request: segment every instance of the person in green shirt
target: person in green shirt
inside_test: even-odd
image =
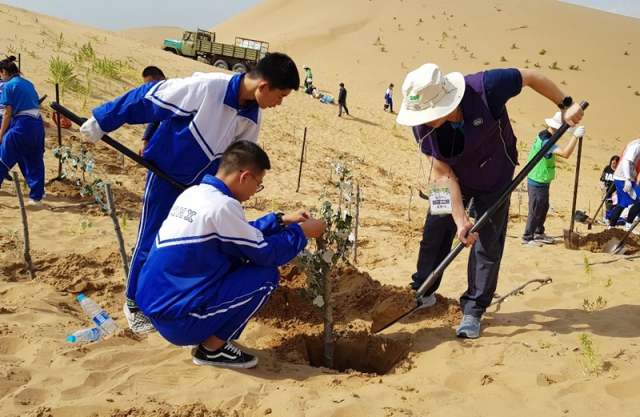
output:
[[[313,78],[313,76],[311,70],[308,66],[304,65],[302,67],[305,71],[305,80],[304,84],[305,90],[303,91],[306,91],[308,86],[311,84],[312,84]]]
[[[566,147],[562,150],[555,144],[551,149],[529,174],[527,180],[528,186],[529,208],[528,217],[521,244],[541,248],[541,242],[547,244],[554,244],[554,239],[546,235],[544,225],[549,207],[549,190],[551,181],[555,178],[556,157],[569,158],[576,146],[578,139],[585,135],[585,126],[580,126],[575,129],[572,137]],[[561,112],[557,112],[554,117],[545,119],[548,129],[541,131],[536,138],[531,150],[528,161],[541,150],[552,136],[562,124]]]

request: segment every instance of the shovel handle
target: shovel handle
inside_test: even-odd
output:
[[[188,186],[173,179],[157,167],[117,141],[105,134],[101,139],[105,143],[151,171],[160,178],[166,181],[175,187],[182,191],[186,190]],[[77,115],[54,100],[50,105],[51,108],[66,117],[73,122],[80,126],[84,123],[87,119]]]
[[[542,148],[533,157],[523,168],[505,189],[498,200],[476,221],[468,233],[469,234],[479,231],[482,227],[490,221],[490,218],[509,198],[511,194],[533,169],[538,163],[547,154],[569,127],[568,123],[564,122]],[[431,273],[416,292],[416,298],[419,300],[457,256],[464,249],[464,245],[460,241],[436,268]],[[583,101],[580,105],[584,111],[589,105],[588,101]]]
[[[575,221],[575,215],[577,200],[578,189],[580,168],[581,161],[582,147],[582,137],[578,137],[578,150],[577,157],[576,170],[574,184],[574,189],[572,206],[570,226],[570,232],[573,232]]]
[[[608,189],[597,210],[592,218],[591,222],[588,224],[588,228],[590,231],[594,222],[597,217],[597,216],[604,205],[607,199],[612,194],[613,190],[615,187],[615,183],[612,182]]]

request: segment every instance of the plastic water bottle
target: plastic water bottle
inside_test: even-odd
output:
[[[98,304],[83,294],[80,294],[77,298],[83,309],[102,331],[107,335],[113,334],[119,330],[118,326]]]
[[[99,339],[101,335],[100,329],[96,327],[88,328],[79,330],[74,333],[66,338],[66,341],[71,343],[80,342],[84,342],[95,341]]]

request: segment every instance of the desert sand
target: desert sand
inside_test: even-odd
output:
[[[548,0],[505,2],[330,0],[315,2],[268,0],[213,28],[219,41],[233,43],[235,35],[264,41],[314,70],[314,85],[336,97],[340,81],[346,84],[350,117],[337,118],[337,108],[294,91],[280,108],[265,111],[259,143],[270,153],[273,168],[266,178],[265,190],[246,204],[248,219],[273,211],[317,206],[323,188],[335,203],[331,162],[344,154],[365,197],[361,210],[357,263],[334,273],[336,328],[344,332],[334,369],[319,367],[317,335],[323,326],[309,303],[298,296],[305,280],[293,264],[282,268],[281,286],[261,313],[248,326],[238,343],[261,360],[255,369],[240,371],[193,366],[190,350],[170,344],[157,334],[137,335],[130,332],[122,312],[125,281],[111,220],[72,181],[55,181],[59,162],[47,150],[47,196],[44,207],[27,209],[36,280],[31,280],[22,259],[22,225],[13,183],[3,183],[0,194],[0,416],[64,416],[470,416],[638,416],[640,404],[640,270],[639,261],[601,252],[603,244],[615,234],[598,225],[575,224],[584,244],[579,251],[565,249],[561,236],[570,223],[576,154],[560,165],[553,185],[546,233],[560,237],[555,244],[533,249],[520,244],[527,213],[527,191],[513,193],[507,241],[497,293],[502,296],[530,280],[538,280],[485,313],[481,338],[463,341],[453,335],[460,318],[458,299],[466,287],[466,249],[447,270],[433,309],[417,313],[375,336],[368,334],[374,304],[392,298],[388,313],[401,312],[411,294],[405,289],[414,270],[427,203],[414,194],[422,184],[418,153],[410,129],[395,124],[395,116],[382,111],[384,91],[390,82],[396,83],[395,104],[399,106],[405,73],[428,61],[438,63],[445,72],[471,73],[492,68],[536,66],[576,99],[590,102],[584,121],[586,127],[577,208],[592,214],[601,200],[598,179],[609,158],[638,136],[640,44],[640,20]],[[0,4],[0,49],[7,54],[21,54],[21,72],[48,98],[42,108],[47,127],[47,149],[57,147],[57,133],[47,104],[55,95],[48,68],[52,57],[70,61],[90,41],[97,59],[119,60],[127,70],[115,80],[90,73],[86,62],[74,68],[75,79],[64,92],[63,104],[86,118],[91,109],[140,84],[140,72],[147,64],[160,66],[169,77],[186,77],[196,71],[214,71],[213,67],[160,51],[157,39],[179,36],[179,28],[144,28],[114,33]],[[135,243],[145,171],[104,144],[83,144],[95,158],[93,176],[113,184],[118,215],[128,253]],[[527,89],[508,104],[523,166],[534,138],[557,108]],[[91,343],[67,344],[66,335],[91,324],[75,299],[81,291],[99,303],[123,329],[119,334]],[[137,151],[143,126],[125,126],[111,136]],[[63,146],[80,147],[78,125],[62,131]],[[299,193],[295,193],[304,127],[308,145]],[[638,252],[640,239],[630,239],[628,256]]]

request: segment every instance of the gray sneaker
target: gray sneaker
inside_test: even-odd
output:
[[[420,303],[420,304],[417,308],[417,310],[423,309],[431,307],[435,305],[437,300],[436,299],[435,294],[431,294],[431,295],[421,298]]]
[[[542,244],[533,239],[531,240],[525,240],[524,237],[521,241],[521,244],[526,246],[537,247],[542,247]]]
[[[481,325],[481,320],[473,316],[469,315],[463,315],[461,322],[456,332],[456,337],[462,338],[475,339],[479,337]]]
[[[129,326],[133,333],[140,334],[148,333],[156,331],[155,327],[139,308],[135,307],[129,307],[125,301],[123,309],[124,314],[128,322]]]
[[[534,234],[534,240],[547,244],[553,244],[555,240],[553,239],[555,238],[550,237],[543,233],[544,234]]]

